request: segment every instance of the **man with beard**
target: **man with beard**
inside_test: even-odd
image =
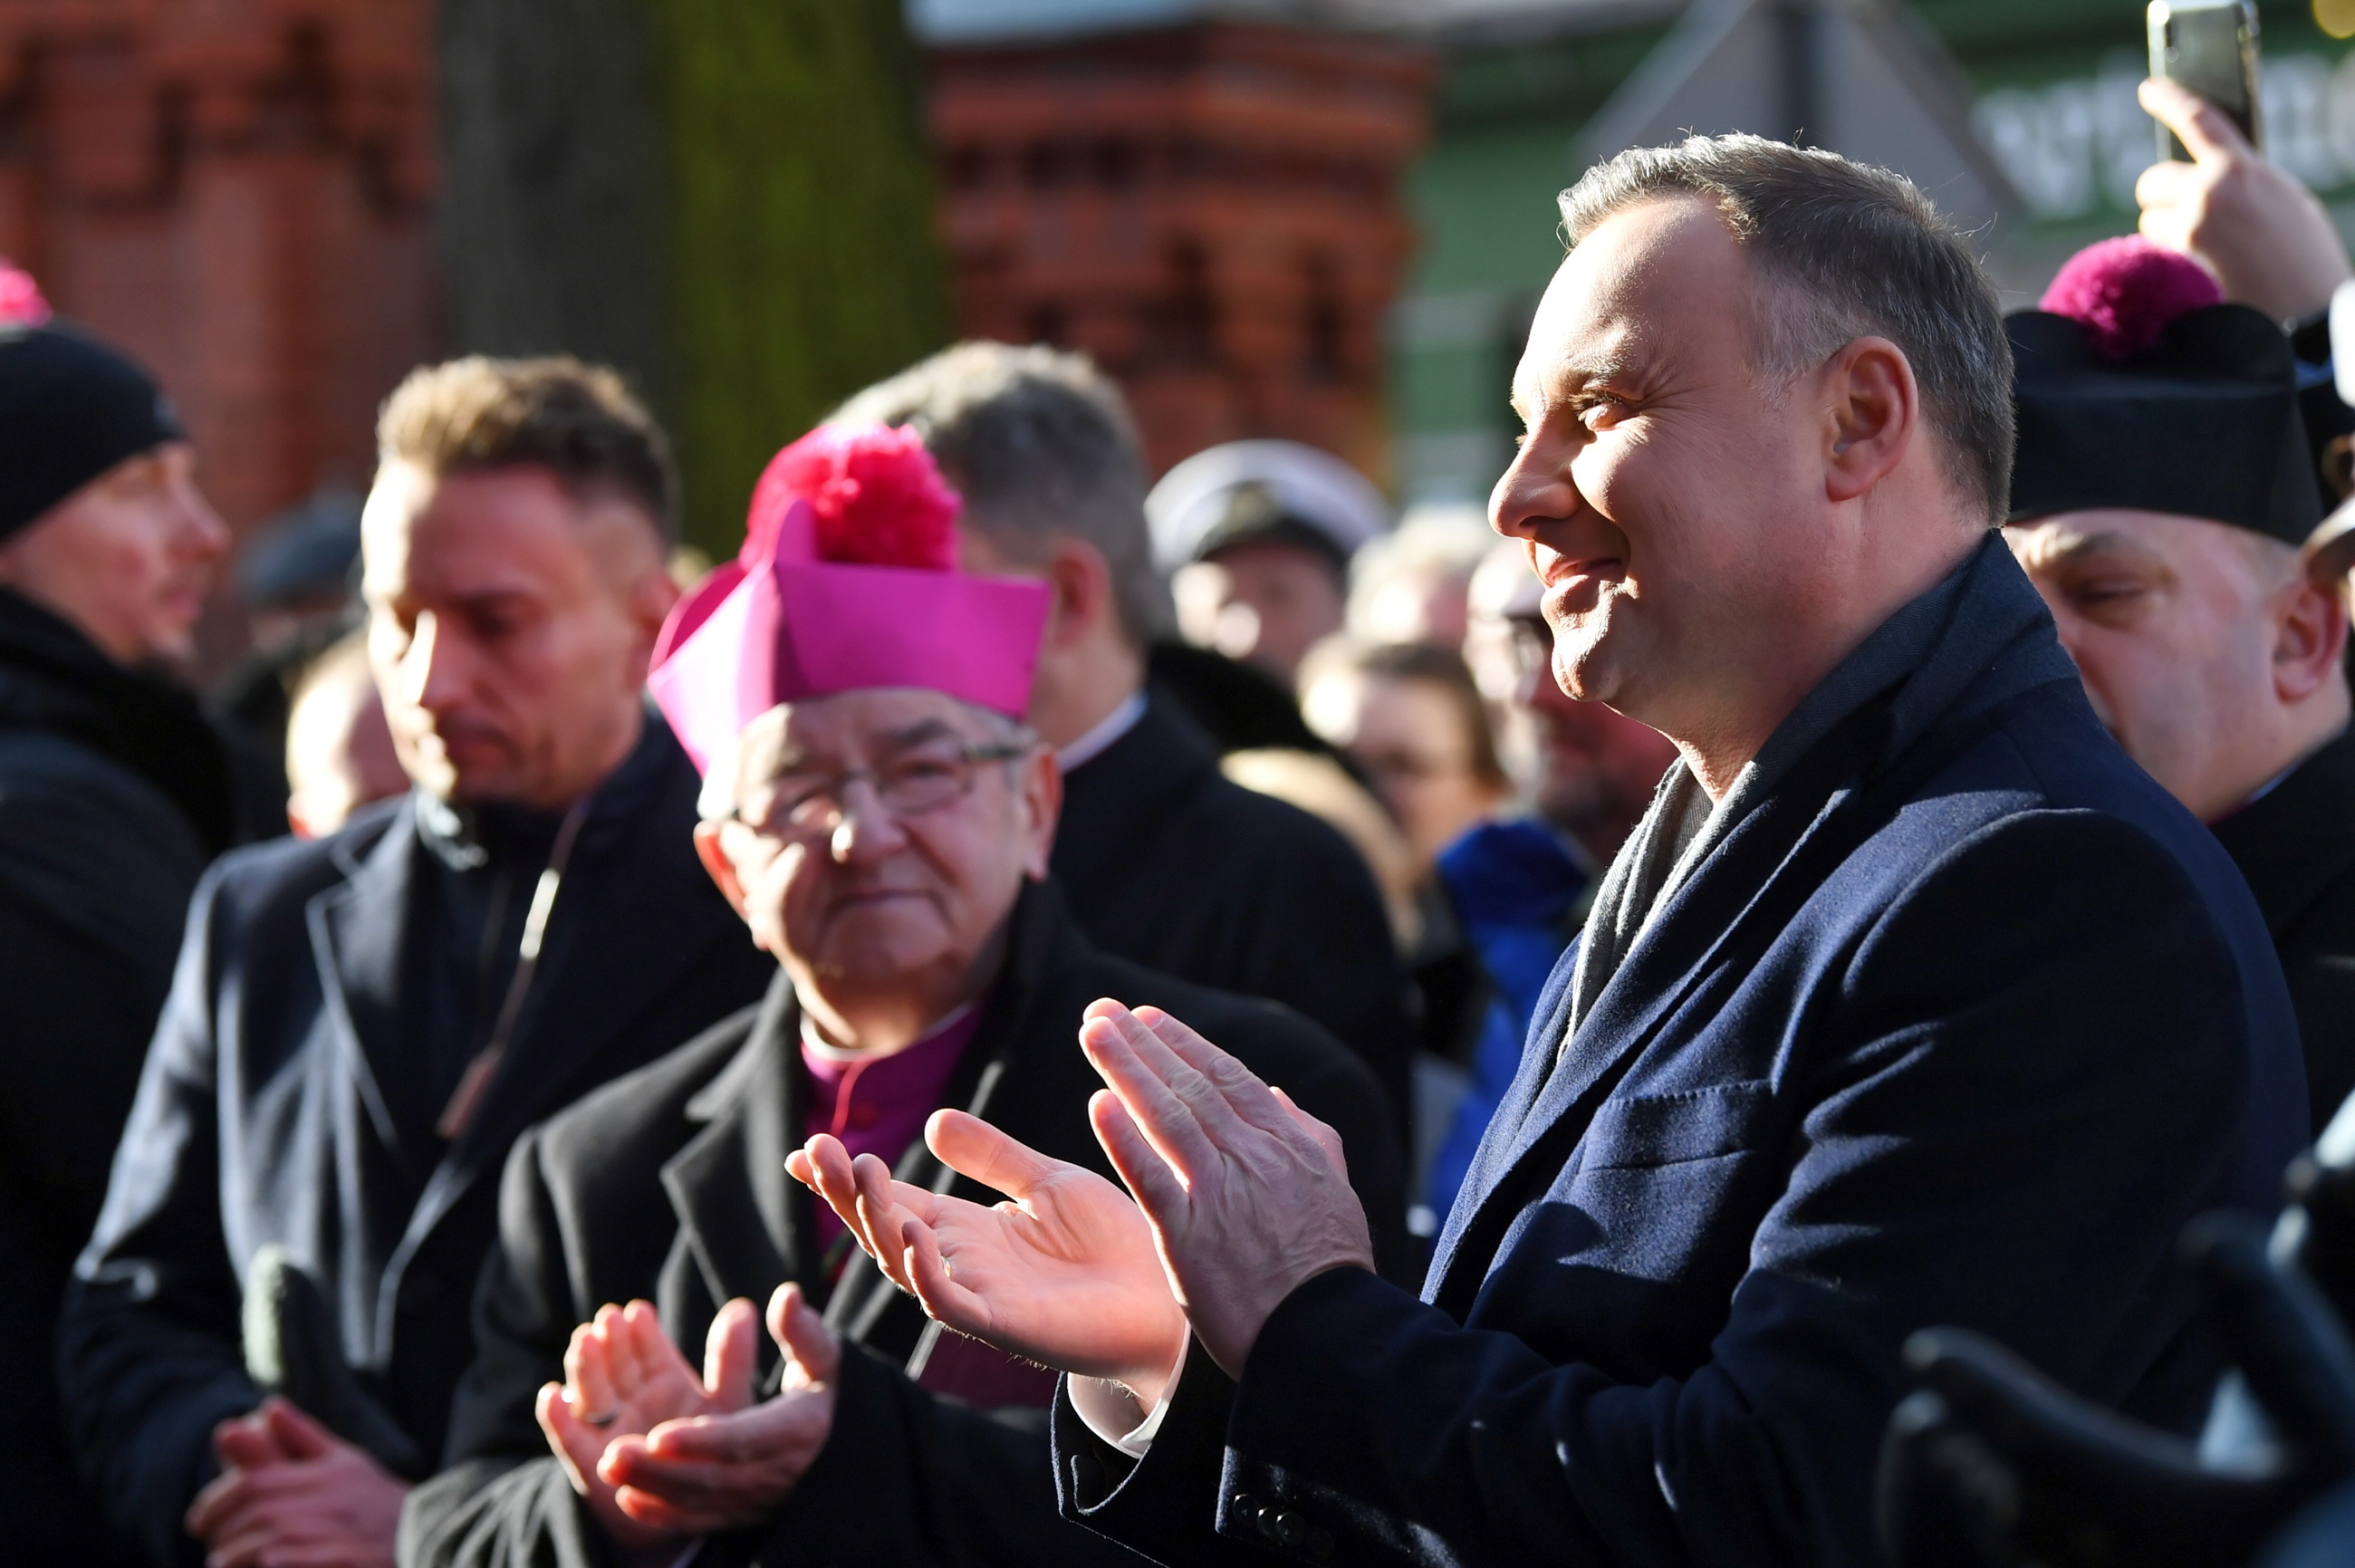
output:
[[[79,1264],[59,1339],[72,1437],[118,1521],[164,1563],[389,1563],[401,1498],[440,1458],[452,1388],[472,1351],[468,1303],[496,1223],[496,1169],[520,1128],[758,997],[769,972],[687,847],[698,778],[642,697],[650,649],[677,592],[664,571],[674,486],[661,434],[613,375],[572,362],[466,360],[416,372],[388,401],[379,422],[380,465],[363,524],[369,651],[410,793],[366,810],[328,837],[261,846],[223,859],[197,889],[177,970],[96,1230]]]

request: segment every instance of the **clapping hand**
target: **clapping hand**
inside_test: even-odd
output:
[[[783,1388],[775,1400],[755,1403],[757,1314],[750,1299],[737,1298],[721,1307],[708,1335],[704,1373],[698,1380],[645,1302],[606,1307],[575,1332],[566,1358],[567,1381],[543,1387],[537,1408],[541,1425],[579,1494],[614,1541],[634,1556],[671,1551],[690,1537],[758,1523],[786,1498],[825,1445],[830,1427],[839,1344],[795,1285],[786,1285],[770,1301],[766,1326],[787,1358]]]
[[[1010,1197],[989,1208],[893,1179],[881,1160],[868,1154],[852,1161],[839,1141],[821,1134],[788,1159],[788,1169],[832,1207],[883,1272],[944,1325],[1015,1354],[1068,1372],[1120,1382],[1149,1408],[1178,1368],[1187,1342],[1186,1318],[1171,1294],[1148,1224],[1125,1193],[1085,1168],[1043,1156],[968,1114],[946,1109],[933,1114],[925,1130],[929,1146],[948,1167]]]
[[[1112,1090],[1091,1104],[1096,1134],[1147,1217],[1196,1336],[1223,1371],[1239,1379],[1261,1328],[1278,1305],[1306,1279],[1337,1266],[1373,1269],[1371,1237],[1362,1207],[1349,1183],[1339,1136],[1179,1020],[1153,1007],[1132,1011],[1114,1001],[1092,1003],[1080,1036],[1083,1051]]]

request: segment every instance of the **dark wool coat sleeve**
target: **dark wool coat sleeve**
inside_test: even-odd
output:
[[[1196,1354],[1159,1442],[1134,1469],[1058,1404],[1059,1473],[1069,1511],[1167,1564],[1282,1559],[1331,1563],[1870,1563],[1873,1449],[1887,1413],[1905,1390],[1899,1347],[1918,1327],[1959,1322],[1993,1334],[2073,1387],[2143,1389],[2170,1421],[2197,1407],[2203,1369],[2169,1372],[2170,1345],[2132,1327],[2145,1282],[2161,1276],[2182,1224],[2235,1182],[2252,1072],[2238,1051],[2243,984],[2203,903],[2168,853],[2132,826],[2052,812],[2019,815],[1965,840],[1892,896],[1815,987],[1838,1015],[1787,1058],[1802,1109],[1787,1137],[1774,1136],[1764,1082],[1604,1106],[1572,1200],[1524,1210],[1482,1288],[1471,1326],[1361,1271],[1334,1271],[1306,1282],[1270,1317],[1237,1388]],[[1636,1281],[1686,1274],[1713,1252],[1732,1300],[1705,1361],[1683,1376],[1645,1377],[1590,1359],[1601,1344],[1637,1360],[1645,1335],[1675,1332]],[[1616,1274],[1560,1267],[1593,1232],[1645,1211],[1706,1218],[1733,1188],[1761,1184],[1767,1216],[1753,1236],[1682,1232],[1690,1253],[1628,1255]],[[2093,1222],[2052,1224],[2056,1209]]]
[[[261,1396],[243,1369],[240,1347],[240,1290],[222,1240],[212,1007],[221,882],[215,871],[198,887],[171,992],[147,1059],[95,1238],[79,1264],[59,1339],[60,1371],[72,1442],[122,1529],[144,1543],[157,1563],[202,1563],[203,1550],[181,1527],[187,1499],[212,1468],[210,1432],[218,1421],[253,1409]]]

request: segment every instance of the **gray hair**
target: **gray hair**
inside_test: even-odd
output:
[[[1138,648],[1168,629],[1174,618],[1167,585],[1156,567],[1144,507],[1147,481],[1139,443],[1121,393],[1085,356],[1037,346],[1024,347],[979,341],[959,344],[851,397],[828,420],[913,426],[965,503],[965,521],[1014,562],[1040,565],[1060,539],[1076,539],[1092,546],[1107,562],[1120,627]]]
[[[2007,516],[2015,432],[2011,357],[1996,292],[1959,231],[1913,183],[1889,170],[1748,134],[1689,138],[1677,146],[1629,150],[1591,168],[1559,198],[1568,241],[1574,246],[1609,216],[1650,199],[1684,193],[1714,205],[1761,282],[1753,326],[1759,368],[1782,383],[1813,368],[1860,336],[1886,336],[1906,355],[1920,387],[1925,422],[1939,439],[1947,476],[1962,495],[1984,505],[1990,527]]]

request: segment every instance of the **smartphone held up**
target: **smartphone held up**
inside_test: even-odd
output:
[[[2258,87],[2259,21],[2254,0],[2149,0],[2147,16],[2151,76],[2173,80],[2219,107],[2237,126],[2253,146],[2263,146]],[[2162,160],[2190,161],[2190,155],[2167,126],[2158,127],[2158,154]]]

